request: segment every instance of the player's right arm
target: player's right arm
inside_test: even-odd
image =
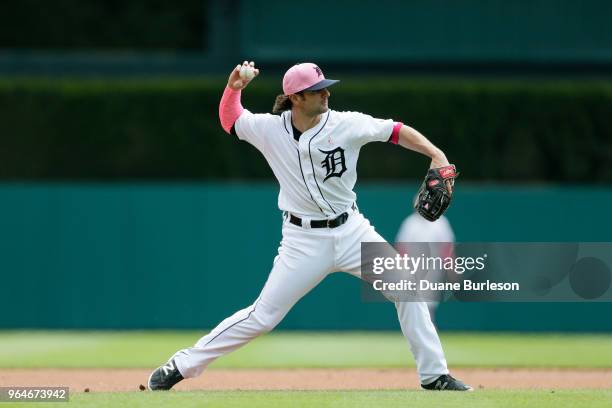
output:
[[[266,137],[273,133],[274,126],[280,119],[278,115],[264,114],[254,114],[243,107],[240,100],[241,96],[241,92],[251,81],[255,77],[259,74],[259,70],[255,68],[254,63],[245,61],[242,65],[237,65],[232,71],[230,75],[219,106],[219,116],[223,128],[227,133],[235,135],[240,139],[248,142],[265,154]],[[253,77],[248,79],[240,75],[241,69],[251,69],[253,73]]]
[[[249,84],[251,80],[241,77],[240,74],[241,68],[248,69],[252,69],[255,77],[259,74],[259,70],[254,68],[254,62],[249,63],[245,60],[242,65],[237,65],[230,74],[227,85],[222,96],[219,107],[219,117],[223,128],[227,133],[231,133],[232,128],[237,120],[244,111],[240,101],[241,95],[241,91]]]

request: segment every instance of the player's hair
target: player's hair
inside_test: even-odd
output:
[[[289,97],[285,95],[281,94],[276,97],[272,110],[272,114],[280,114],[283,112],[292,108],[292,103]]]
[[[272,114],[280,114],[285,111],[293,109],[292,108],[292,103],[289,97],[285,95],[281,94],[276,97],[272,110]],[[303,95],[303,91],[301,91],[296,94]]]

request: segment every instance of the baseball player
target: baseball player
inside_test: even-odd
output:
[[[428,221],[416,211],[404,219],[396,236],[396,247],[399,253],[410,252],[411,243],[432,243],[429,247],[429,256],[444,258],[453,256],[455,236],[449,221],[444,215],[432,222]],[[430,270],[427,275],[427,279],[432,282],[445,282],[447,273],[443,270]],[[435,298],[427,302],[428,307],[432,321],[435,322],[435,312],[439,303],[439,295]]]
[[[232,71],[220,102],[219,114],[222,127],[226,132],[252,144],[264,155],[280,185],[278,205],[283,214],[282,239],[269,276],[258,298],[249,306],[228,317],[193,346],[176,352],[167,363],[153,371],[148,380],[148,388],[152,390],[168,390],[181,380],[198,376],[214,360],[239,348],[258,336],[272,330],[283,318],[296,302],[334,271],[343,271],[361,278],[361,242],[385,242],[358,209],[353,189],[357,178],[356,167],[360,148],[370,142],[390,142],[431,157],[431,167],[449,166],[445,154],[417,131],[399,122],[377,119],[362,113],[329,110],[330,87],[340,81],[326,78],[318,65],[307,63],[296,64],[285,73],[282,84],[284,93],[276,98],[272,114],[255,114],[241,106],[241,93],[260,71],[246,61]],[[401,328],[415,359],[421,384],[424,389],[469,391],[473,389],[450,375],[439,338],[430,318],[426,304],[422,302],[396,302],[396,307]]]

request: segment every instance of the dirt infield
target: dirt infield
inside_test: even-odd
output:
[[[418,389],[417,375],[413,369],[222,369],[211,369],[196,379],[187,380],[177,385],[176,390],[356,390],[379,389]],[[525,389],[534,388],[559,389],[564,388],[612,388],[612,370],[544,369],[455,369],[452,374],[477,388],[496,389],[521,388]],[[0,373],[0,383],[4,386],[68,386],[72,392],[82,392],[87,388],[92,392],[115,391],[137,391],[140,384],[146,384],[150,371],[141,369],[1,369]]]

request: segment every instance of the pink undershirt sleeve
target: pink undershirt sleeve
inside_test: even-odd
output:
[[[244,110],[241,104],[240,98],[241,96],[241,90],[234,90],[228,87],[226,87],[220,102],[219,109],[219,117],[223,128],[229,135],[232,127]]]
[[[390,142],[394,144],[398,144],[399,134],[399,132],[404,123],[400,122],[396,122],[393,127],[392,133],[390,137],[389,142]]]

